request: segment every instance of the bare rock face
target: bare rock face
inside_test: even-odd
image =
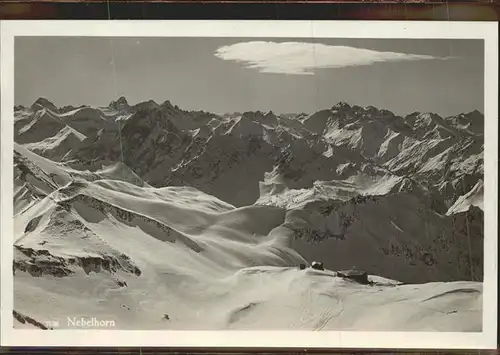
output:
[[[128,103],[126,98],[122,96],[123,97],[121,97],[114,101],[110,102],[109,107],[115,110],[120,111],[130,110],[130,106]]]
[[[58,108],[51,102],[45,98],[41,97],[40,97],[32,104],[31,109],[31,110],[36,112],[37,111],[45,109],[48,109],[54,112],[58,112]]]

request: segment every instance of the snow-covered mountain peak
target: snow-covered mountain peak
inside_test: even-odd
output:
[[[45,98],[41,97],[40,97],[31,105],[31,109],[34,111],[37,111],[43,109],[48,109],[54,112],[58,112],[58,109],[52,102]]]
[[[125,111],[130,109],[130,105],[129,105],[127,100],[123,95],[116,100],[111,101],[109,105],[109,107],[118,111]]]
[[[339,101],[339,102],[332,106],[332,110],[348,110],[352,108],[351,105],[344,101]]]
[[[177,110],[178,108],[177,106],[172,104],[170,100],[166,100],[160,104],[159,107],[161,110],[165,110],[169,111],[173,110]]]
[[[147,101],[141,102],[133,106],[132,109],[134,111],[139,111],[146,110],[144,111],[153,110],[159,108],[160,105],[158,104],[153,100],[149,100]]]

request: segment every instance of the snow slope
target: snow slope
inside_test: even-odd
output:
[[[449,209],[446,214],[448,215],[455,214],[468,211],[471,206],[475,206],[483,210],[484,190],[483,183],[481,179],[468,193],[460,197]]]
[[[58,108],[43,98],[29,108],[16,108],[14,164],[14,258],[16,327],[43,327],[49,316],[61,321],[59,327],[66,327],[65,315],[114,318],[118,329],[288,329],[481,331],[482,312],[483,213],[482,208],[482,137],[479,111],[444,119],[436,115],[415,113],[404,118],[373,107],[363,108],[342,103],[313,114],[284,115],[256,112],[219,116],[201,111],[185,111],[167,101],[159,105],[152,101],[131,105],[122,97],[105,108]],[[368,285],[338,276],[337,271],[351,268],[365,270],[370,276]],[[300,269],[299,264],[309,265],[316,260],[323,262],[326,270]]]

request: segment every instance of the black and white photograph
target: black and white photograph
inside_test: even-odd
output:
[[[370,339],[411,332],[442,339],[468,340],[474,348],[496,343],[496,334],[497,186],[497,110],[496,79],[497,51],[484,36],[497,37],[496,26],[464,23],[463,36],[422,30],[391,38],[380,24],[355,36],[338,23],[323,24],[313,33],[281,30],[278,22],[267,36],[262,28],[252,35],[252,22],[232,26],[200,27],[183,36],[177,25],[164,24],[165,31],[174,34],[148,36],[132,26],[95,35],[65,34],[65,26],[49,25],[47,35],[21,28],[22,35],[14,35],[21,25],[2,26],[2,316],[13,319],[1,331],[19,345],[32,333],[41,341],[77,331],[116,333],[123,331],[162,331],[167,345],[170,332],[218,332],[223,340],[232,334],[278,332],[295,344],[301,344],[294,334],[351,334],[349,342],[356,345],[356,334],[373,333]]]

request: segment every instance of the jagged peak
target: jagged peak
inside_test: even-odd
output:
[[[154,109],[159,107],[159,106],[155,101],[150,99],[151,100],[144,101],[137,104],[132,107],[136,110],[139,109]]]
[[[439,117],[441,116],[436,113],[430,112],[423,112],[419,114],[419,116],[424,117]]]
[[[229,112],[231,113],[226,113],[221,116],[222,117],[227,118],[225,117],[229,118],[233,118],[241,116],[243,114],[240,112]]]
[[[332,107],[333,110],[337,109],[348,109],[353,108],[347,102],[343,101],[340,101]]]
[[[44,108],[50,109],[51,110],[56,111],[58,110],[56,106],[50,101],[47,99],[43,97],[39,97],[32,105],[31,107],[35,109]]]
[[[126,108],[130,107],[127,100],[124,96],[120,96],[118,99],[110,102],[109,107],[112,108],[117,109]]]
[[[484,114],[478,110],[476,109],[474,110],[464,114],[467,117],[479,117],[484,118]]]
[[[365,111],[372,112],[378,112],[379,110],[378,108],[372,105],[369,105],[365,107]]]
[[[242,114],[242,116],[263,116],[263,113],[259,110],[255,111],[247,111]]]
[[[164,102],[159,105],[162,107],[172,108],[174,107],[171,102],[172,101],[166,100]]]
[[[128,103],[127,99],[123,96],[121,96],[115,101],[112,102],[127,104]]]
[[[395,115],[392,111],[385,109],[381,109],[380,108],[379,113],[386,116],[395,116]]]
[[[417,111],[412,113],[405,116],[403,119],[412,121],[415,120],[434,121],[432,120],[439,119],[437,120],[443,119],[438,114],[430,112],[419,112]]]
[[[406,115],[405,117],[416,117],[420,114],[422,113],[419,111],[415,111],[411,113]]]
[[[142,101],[135,105],[146,104],[153,104],[158,105],[158,103],[157,103],[152,99],[148,99],[150,100]]]
[[[178,105],[174,104],[169,100],[165,100],[164,102],[159,105],[159,109],[163,111],[170,112],[170,113],[173,112],[187,114],[194,114],[198,111],[189,110],[185,110],[179,107]]]
[[[36,104],[48,104],[53,105],[53,103],[44,97],[40,97],[33,103]]]

